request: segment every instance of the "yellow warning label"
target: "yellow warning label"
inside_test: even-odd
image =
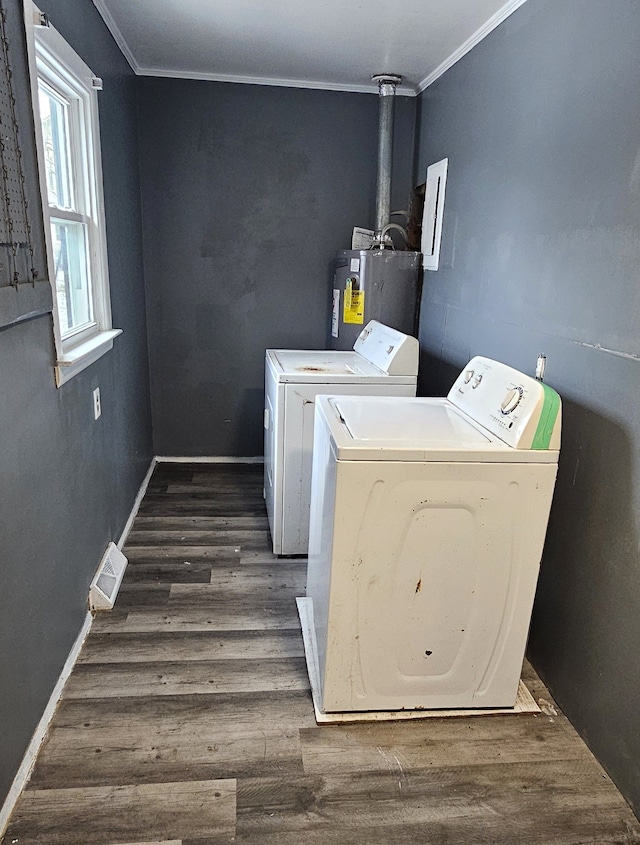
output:
[[[350,285],[347,285],[347,289],[345,290],[343,316],[343,322],[347,324],[364,324],[364,307],[365,291],[353,290]]]

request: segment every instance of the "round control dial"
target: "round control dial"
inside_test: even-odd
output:
[[[464,377],[464,383],[467,384],[470,382],[474,375],[474,370],[470,369],[465,372]]]
[[[507,415],[513,412],[519,404],[523,395],[523,388],[521,387],[510,389],[507,393],[501,404],[501,413]]]

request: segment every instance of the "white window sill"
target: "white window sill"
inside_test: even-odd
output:
[[[57,387],[61,386],[101,357],[112,348],[114,338],[122,333],[122,329],[113,329],[99,333],[70,349],[66,350],[58,360],[55,369]]]

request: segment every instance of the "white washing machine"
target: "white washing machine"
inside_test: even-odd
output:
[[[284,555],[307,554],[315,398],[319,393],[346,394],[372,394],[399,397],[415,396],[418,366],[419,347],[416,339],[372,320],[359,335],[352,351],[327,351],[270,349],[266,350],[264,427],[265,431],[265,472],[264,491],[274,553]]]
[[[326,712],[415,709],[512,707],[515,703],[555,480],[560,446],[561,404],[557,392],[522,373],[489,359],[475,357],[458,377],[447,398],[319,397],[316,411],[307,592],[313,619],[306,638],[320,672],[320,709]]]

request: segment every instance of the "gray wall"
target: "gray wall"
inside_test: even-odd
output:
[[[141,233],[134,78],[90,0],[39,0],[40,7],[104,83],[104,91],[99,95],[112,304],[114,325],[125,330],[108,354],[58,390],[53,383],[54,348],[50,314],[0,332],[0,429],[3,433],[0,467],[0,803],[6,794],[83,621],[87,608],[88,587],[107,542],[120,536],[151,458],[151,445]],[[102,394],[102,417],[94,423],[91,393],[99,385]],[[11,15],[17,15],[21,2],[10,5]]]
[[[161,455],[260,455],[262,451],[264,352],[266,347],[323,348],[327,342],[332,258],[338,248],[350,246],[352,226],[372,226],[374,215],[378,106],[377,94],[368,95],[197,81],[142,78],[138,80],[141,143],[145,260],[150,339],[150,359],[155,452]],[[410,193],[415,99],[397,98],[394,204],[405,207]]]
[[[420,333],[423,356],[422,393],[445,392],[455,373],[472,354],[487,354],[532,374],[538,352],[548,354],[547,381],[563,395],[564,425],[560,468],[532,624],[530,656],[562,706],[637,811],[640,807],[640,554],[640,380],[638,315],[640,310],[640,15],[637,0],[529,1],[420,97],[417,181],[422,181],[426,165],[447,156],[449,163],[441,270],[426,274]]]

